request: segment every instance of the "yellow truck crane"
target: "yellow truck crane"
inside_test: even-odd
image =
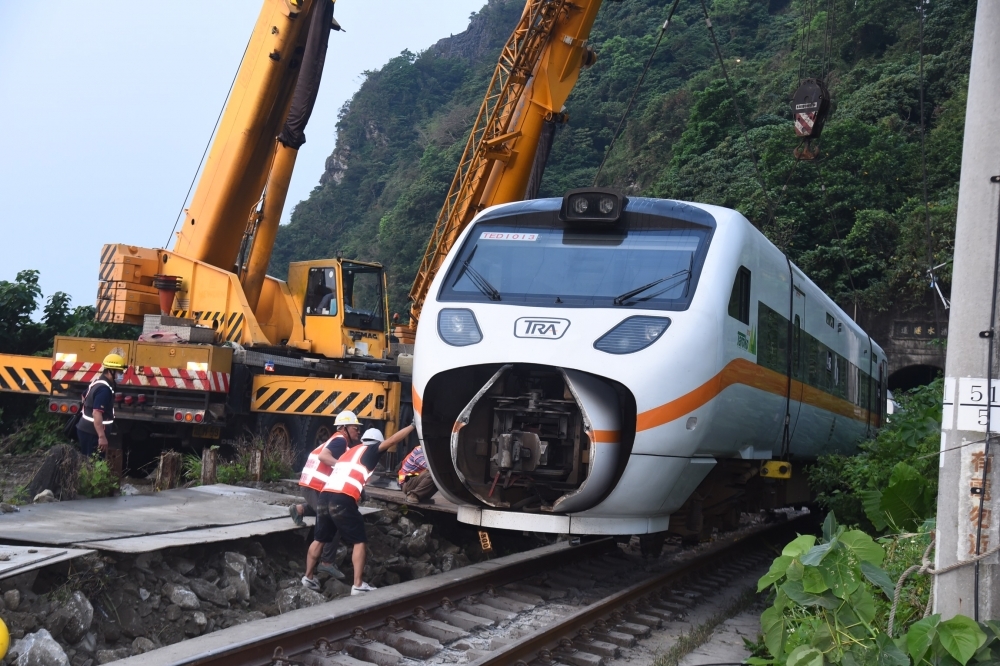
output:
[[[53,359],[7,356],[0,359],[1,390],[48,394],[50,411],[73,414],[106,353],[119,352],[129,364],[116,396],[116,431],[128,448],[150,444],[149,450],[257,432],[291,441],[301,450],[330,436],[333,415],[347,408],[393,432],[405,414],[400,369],[388,359],[389,337],[384,269],[378,264],[336,258],[292,263],[285,283],[265,275],[293,168],[320,82],[330,31],[338,29],[331,0],[264,0],[204,168],[172,250],[143,248],[122,244],[104,245],[100,259],[97,320],[145,326],[138,341],[56,337]]]
[[[56,337],[53,358],[0,355],[0,390],[47,395],[51,412],[70,414],[79,409],[79,398],[109,352],[123,355],[129,366],[116,394],[116,428],[125,447],[157,453],[161,448],[259,433],[269,440],[284,439],[301,455],[329,437],[335,413],[348,408],[391,433],[411,420],[409,369],[393,343],[410,343],[428,286],[455,239],[477,212],[488,206],[523,199],[539,152],[539,142],[549,124],[566,121],[561,109],[582,68],[596,58],[587,41],[600,1],[529,0],[501,55],[414,283],[411,325],[389,336],[385,271],[377,264],[336,258],[291,263],[286,283],[266,274],[294,162],[318,88],[330,29],[338,29],[331,0],[265,0],[196,190],[172,250],[112,244],[102,247],[97,308],[99,321],[144,325],[139,341]]]

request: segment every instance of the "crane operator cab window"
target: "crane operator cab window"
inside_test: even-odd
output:
[[[338,307],[336,273],[335,268],[313,268],[309,270],[308,285],[305,302],[305,315],[334,316],[338,315]]]
[[[343,261],[342,272],[344,299],[344,327],[364,330],[385,331],[384,298],[382,268]]]

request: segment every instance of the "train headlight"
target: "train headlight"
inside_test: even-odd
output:
[[[599,188],[588,188],[569,191],[564,197],[560,215],[560,219],[568,223],[599,223],[614,224],[620,217],[626,201],[624,196],[615,190]]]
[[[593,345],[598,350],[613,354],[626,354],[636,352],[649,346],[659,339],[672,321],[667,317],[633,316],[624,320],[597,340]]]
[[[481,341],[483,337],[473,312],[467,309],[447,308],[440,310],[438,318],[438,331],[440,336],[447,344],[460,347],[475,344]]]

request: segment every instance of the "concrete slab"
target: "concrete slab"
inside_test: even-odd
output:
[[[397,488],[380,486],[369,484],[365,487],[365,494],[373,499],[400,504],[407,504],[404,493]],[[457,515],[458,511],[457,506],[438,494],[426,501],[418,504],[409,504],[408,506],[416,510],[427,510]]]
[[[61,502],[26,506],[16,513],[0,515],[0,543],[32,543],[59,546],[130,538],[147,535],[190,532],[208,528],[226,527],[283,518],[288,529],[295,529],[294,523],[288,518],[287,506],[301,500],[292,496],[260,490],[218,484],[187,489],[176,489],[153,494]]]
[[[95,551],[88,549],[69,549],[15,546],[0,546],[0,580],[32,570],[92,553]]]
[[[206,543],[228,541],[299,529],[306,529],[315,523],[315,517],[303,517],[306,527],[302,528],[295,525],[286,514],[284,517],[224,526],[106,540],[89,541],[77,544],[100,550],[124,553],[137,553],[154,551],[159,549],[190,545],[196,543]],[[374,508],[361,507],[360,512],[363,516],[380,511]]]

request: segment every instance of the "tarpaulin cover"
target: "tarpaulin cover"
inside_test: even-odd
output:
[[[313,8],[310,17],[310,23],[300,71],[296,84],[289,113],[278,139],[286,147],[297,149],[306,142],[304,131],[313,109],[321,81],[333,18],[334,3],[327,0],[316,0],[319,4]]]

